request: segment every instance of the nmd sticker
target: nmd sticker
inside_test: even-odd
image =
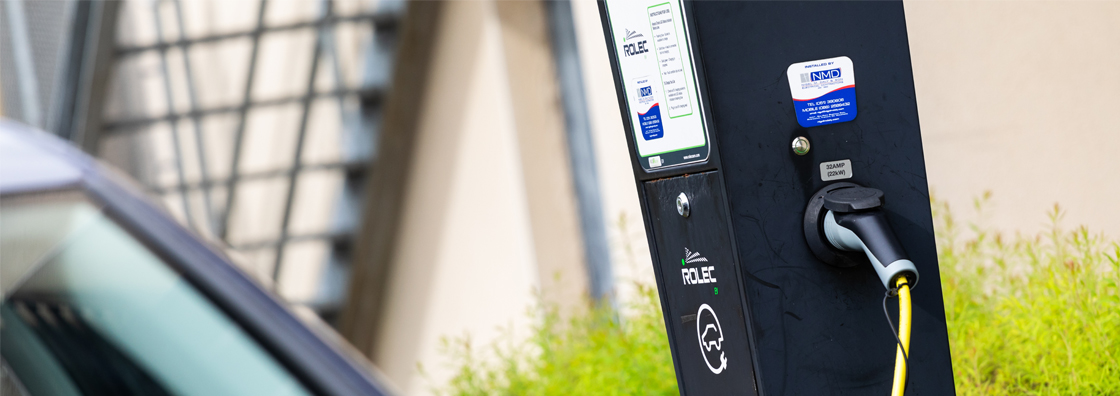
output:
[[[833,58],[792,64],[786,69],[798,123],[805,128],[850,121],[856,118],[856,84],[853,64],[850,58],[845,56]]]
[[[660,92],[655,93],[655,85],[651,83],[650,77],[646,76],[634,80],[633,85],[637,87],[635,94],[638,109],[645,109],[644,111],[638,110],[637,112],[642,138],[647,141],[661,138],[663,135],[660,106],[656,99],[660,96]]]

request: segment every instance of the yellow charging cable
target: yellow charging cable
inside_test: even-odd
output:
[[[896,360],[892,390],[892,396],[902,396],[905,390],[908,364],[907,358],[909,353],[909,347],[911,324],[911,299],[909,285],[905,277],[899,277],[896,283],[897,291],[899,299],[899,319],[898,338],[901,345],[897,346]]]

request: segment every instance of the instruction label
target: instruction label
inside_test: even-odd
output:
[[[706,161],[709,156],[708,138],[694,72],[695,68],[690,48],[686,23],[680,1],[650,0],[607,0],[606,7],[620,73],[639,162],[645,170],[651,170]]]
[[[850,58],[844,56],[834,58],[791,64],[787,70],[787,74],[798,123],[803,127],[812,127],[854,120],[857,114],[855,89],[856,85],[854,67]]]

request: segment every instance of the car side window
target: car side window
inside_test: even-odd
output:
[[[33,395],[57,394],[174,395],[304,395],[310,392],[242,328],[171,267],[111,219],[103,215],[86,200],[73,200],[67,205],[55,204],[55,210],[93,213],[33,264],[29,272],[5,291],[0,311],[0,342],[5,346],[0,353],[28,392]],[[14,216],[16,208],[27,213],[28,205],[41,204],[33,201],[15,205],[3,204],[0,208],[4,238],[19,233],[26,240],[36,239],[12,229],[34,230],[28,222],[45,221],[50,216]],[[0,257],[0,264],[9,267],[8,258]]]

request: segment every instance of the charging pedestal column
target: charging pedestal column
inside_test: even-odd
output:
[[[602,21],[656,274],[661,303],[681,394],[695,395],[722,394],[799,395],[890,394],[897,345],[882,311],[883,284],[866,256],[819,246],[813,201],[830,188],[851,185],[881,190],[883,216],[922,279],[913,290],[913,322],[909,358],[908,395],[952,395],[954,387],[903,7],[902,2],[782,2],[609,0],[599,3]]]

